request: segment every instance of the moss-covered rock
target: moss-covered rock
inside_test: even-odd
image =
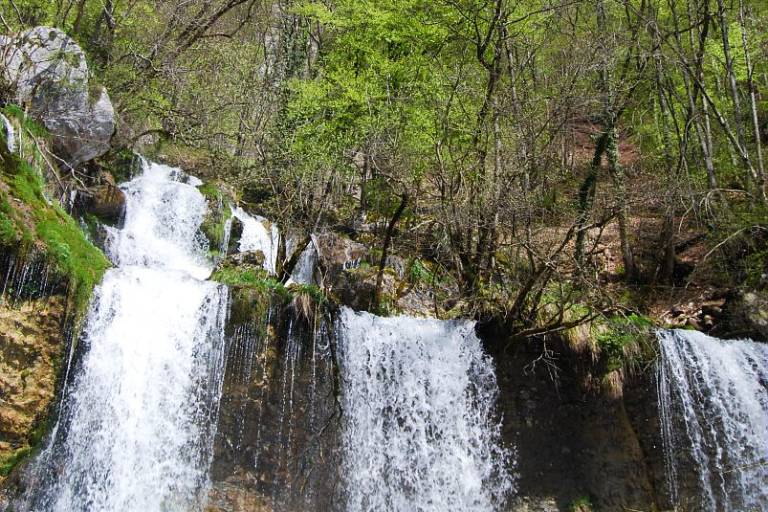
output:
[[[109,266],[109,260],[90,242],[78,223],[57,204],[46,196],[44,174],[56,170],[48,168],[40,144],[45,144],[46,134],[23,115],[11,108],[10,116],[18,129],[26,131],[27,137],[16,153],[10,153],[5,145],[0,146],[0,269],[3,279],[0,298],[0,431],[0,478],[4,477],[33,450],[45,433],[67,342],[66,335],[85,312],[93,289]]]
[[[0,245],[19,252],[34,251],[44,254],[57,273],[66,277],[69,282],[70,298],[77,311],[85,311],[92,290],[110,264],[104,254],[89,241],[78,223],[57,204],[45,196],[43,174],[37,165],[41,162],[33,151],[28,160],[19,155],[9,153],[4,146],[0,146]]]
[[[64,339],[65,303],[63,296],[54,296],[26,301],[12,307],[8,302],[0,302],[0,398],[0,482],[38,444],[47,428],[47,420],[55,394],[57,378],[66,344]]]
[[[201,231],[208,241],[211,254],[215,257],[221,256],[228,252],[225,246],[226,238],[226,225],[232,214],[228,199],[221,188],[212,183],[207,183],[199,187],[199,191],[205,196],[208,206],[208,210],[200,228]]]

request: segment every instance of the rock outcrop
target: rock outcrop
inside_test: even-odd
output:
[[[749,338],[759,341],[768,341],[768,292],[760,290],[753,291],[735,291],[728,296],[722,308],[722,313],[718,323],[712,331],[715,336],[733,338]]]
[[[108,152],[111,136],[115,130],[115,116],[113,107],[105,88],[89,84],[89,72],[84,52],[73,40],[60,30],[48,27],[35,27],[13,37],[0,36],[0,65],[3,69],[2,78],[6,85],[14,94],[13,100],[26,109],[49,130],[52,136],[54,152],[71,167],[75,167]]]
[[[6,472],[36,444],[44,431],[51,403],[55,395],[57,369],[61,366],[62,356],[65,345],[63,337],[64,299],[60,296],[24,301],[17,306],[10,306],[5,299],[0,299],[0,483]]]
[[[107,172],[101,172],[98,177],[98,183],[85,190],[78,192],[74,202],[75,211],[79,213],[85,213],[93,215],[99,219],[102,223],[109,225],[117,225],[123,216],[125,209],[125,194],[117,185],[113,176]]]

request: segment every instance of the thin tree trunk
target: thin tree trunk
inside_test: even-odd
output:
[[[726,9],[723,0],[718,0],[718,16],[720,23],[727,78],[734,111],[734,120],[736,136],[735,139],[738,144],[734,144],[745,169],[748,174],[747,178],[748,182],[760,187],[760,179],[751,162],[744,132],[744,122],[735,74],[733,67],[733,59],[731,53],[728,22],[726,16]]]
[[[606,149],[608,134],[605,130],[597,140],[592,160],[587,175],[581,185],[578,193],[579,201],[578,215],[576,223],[576,233],[574,257],[579,266],[583,265],[584,261],[584,249],[586,237],[586,228],[591,212],[596,190],[598,175],[602,160],[602,156]]]
[[[747,70],[747,82],[750,98],[750,108],[755,141],[758,167],[757,166],[758,184],[762,198],[766,200],[765,179],[765,171],[762,151],[756,94],[756,89],[754,81],[754,71],[749,50],[743,0],[739,0],[739,20],[742,36],[742,43],[745,62]]]
[[[75,20],[72,27],[72,34],[79,34],[81,25],[85,10],[86,0],[80,0],[77,7],[76,16]]]
[[[383,282],[383,276],[392,235],[395,226],[399,220],[403,213],[407,204],[409,197],[407,193],[403,193],[401,197],[401,201],[398,207],[390,221],[387,228],[384,241],[382,248],[382,252],[378,268],[374,298],[374,302],[371,308],[375,311],[379,309],[381,296],[381,290]]]

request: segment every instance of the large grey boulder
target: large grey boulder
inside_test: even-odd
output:
[[[15,101],[28,110],[30,114],[44,124],[52,134],[54,152],[72,168],[107,152],[115,126],[114,108],[104,87],[90,87],[88,66],[83,51],[73,40],[60,30],[48,27],[35,27],[12,37],[0,36],[0,66],[3,80],[15,94]]]
[[[730,338],[751,338],[757,341],[768,341],[768,291],[762,290],[752,290],[748,291],[734,291],[727,297],[722,309],[722,315],[718,320],[711,332],[714,336]]]

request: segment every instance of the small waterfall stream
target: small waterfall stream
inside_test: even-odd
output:
[[[661,356],[658,372],[658,390],[668,487],[673,503],[687,506],[694,510],[715,510],[727,512],[768,510],[768,345],[751,341],[722,341],[695,331],[673,330],[659,332]]]
[[[498,392],[492,362],[483,352],[472,322],[450,322],[404,317],[382,318],[366,313],[357,313],[344,308],[339,323],[339,356],[343,382],[343,469],[346,491],[346,511],[499,511],[513,486],[508,471],[511,453],[500,445],[500,425],[494,417],[495,400]]]
[[[227,288],[205,280],[212,269],[206,258],[206,243],[197,232],[206,210],[205,199],[195,187],[201,183],[177,170],[145,161],[142,175],[122,186],[127,196],[125,227],[111,230],[107,249],[117,267],[108,271],[96,291],[87,320],[81,348],[83,356],[66,391],[62,410],[48,446],[31,466],[27,494],[15,510],[54,511],[186,511],[200,509],[205,496],[223,376],[224,328],[227,305]]]
[[[280,240],[280,236],[279,231],[276,225],[271,223],[262,217],[252,216],[239,207],[234,207],[232,210],[234,217],[241,221],[243,225],[243,229],[238,248],[240,252],[261,250],[264,255],[264,268],[271,274],[276,274],[278,251]]]
[[[2,122],[5,134],[6,144],[8,151],[12,153],[16,151],[16,144],[14,127],[8,118],[4,115],[0,113],[0,122]]]

